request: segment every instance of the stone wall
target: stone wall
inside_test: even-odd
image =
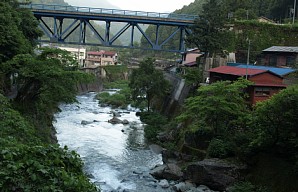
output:
[[[187,97],[190,90],[190,86],[187,85],[184,79],[181,78],[174,74],[167,72],[164,73],[166,79],[169,81],[172,86],[172,90],[168,98],[165,100],[163,108],[163,113],[167,115],[172,116],[176,111],[180,109],[184,101]]]
[[[101,79],[97,78],[92,82],[90,83],[81,83],[77,84],[77,87],[78,93],[83,94],[81,93],[94,92],[98,92],[103,90],[103,84]]]

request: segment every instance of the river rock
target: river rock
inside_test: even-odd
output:
[[[188,179],[197,184],[200,184],[205,185],[209,187],[214,190],[224,191],[227,188],[238,180],[239,180],[241,176],[241,172],[246,169],[246,166],[242,165],[238,165],[231,163],[218,159],[205,159],[202,161],[200,161],[192,164],[188,166],[185,172],[184,176]]]
[[[170,163],[166,165],[168,166],[167,167],[164,171],[164,175],[166,179],[173,180],[178,180],[182,178],[183,176],[183,172],[182,172],[180,167],[176,164],[174,163]]]
[[[150,173],[152,176],[158,179],[176,180],[180,180],[183,176],[183,172],[182,172],[180,167],[174,163],[168,163],[170,164],[166,164],[155,167]]]
[[[185,192],[186,190],[186,184],[184,182],[180,182],[182,183],[179,183],[175,185],[174,185],[173,189],[177,192]]]
[[[149,147],[153,152],[157,154],[161,154],[161,153],[164,149],[160,146],[155,144],[151,144],[150,146],[149,144]]]
[[[170,187],[169,182],[166,180],[164,179],[160,181],[159,184],[162,188],[166,188]]]
[[[113,119],[108,120],[109,123],[114,124],[120,124],[123,122],[121,120],[116,117],[111,118]]]
[[[129,121],[125,119],[122,121],[122,124],[126,125],[129,124]]]
[[[150,171],[150,174],[154,177],[158,179],[162,179],[163,177],[163,173],[167,166],[164,164],[163,165],[159,165],[155,167],[155,168]]]
[[[204,185],[201,185],[199,186],[195,189],[199,192],[211,192],[211,191],[208,187]]]
[[[89,121],[83,120],[82,120],[81,123],[83,125],[87,125],[92,123],[94,123]]]
[[[193,189],[195,189],[195,185],[191,183],[186,181],[187,182],[181,182],[175,185],[174,185],[173,189],[178,192],[187,192]]]

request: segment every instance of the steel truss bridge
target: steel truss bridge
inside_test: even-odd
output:
[[[98,8],[80,7],[58,5],[38,4],[23,4],[22,7],[31,9],[34,15],[40,23],[39,25],[46,37],[38,40],[41,42],[53,43],[72,44],[82,45],[103,46],[114,47],[137,48],[152,50],[168,51],[173,52],[185,52],[185,36],[191,33],[189,27],[194,24],[194,21],[198,16],[191,15],[167,13],[145,12],[139,11],[123,10]],[[137,30],[141,33],[142,36],[146,39],[148,46],[142,47],[134,45],[134,37]],[[130,33],[130,40],[128,45],[117,44],[117,39],[127,31]],[[154,39],[142,29],[141,25],[155,25]],[[172,27],[171,33],[167,37],[162,39],[160,30],[162,26]],[[119,23],[119,22],[124,24],[122,28],[117,33],[113,34],[111,32],[112,23]],[[88,29],[96,39],[89,43],[86,39],[86,35]],[[94,23],[96,22],[104,22],[104,32],[99,31],[99,26]],[[174,39],[175,38],[178,45],[172,46],[168,46],[167,43]],[[71,34],[75,34],[76,38],[70,38]]]

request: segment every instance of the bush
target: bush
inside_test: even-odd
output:
[[[231,147],[229,142],[226,142],[220,139],[215,138],[213,139],[212,139],[207,150],[208,155],[209,157],[218,158],[223,158],[231,156],[232,152]]]
[[[157,134],[162,130],[162,126],[166,124],[167,123],[167,119],[163,116],[158,113],[150,112],[142,112],[141,114],[140,112],[140,117],[141,121],[147,124],[144,131],[145,131],[145,136],[148,140],[152,141],[156,141],[157,137]]]
[[[82,162],[79,157],[74,151],[70,152],[66,148],[62,149],[58,145],[40,146],[34,146],[32,147],[19,145],[15,147],[5,148],[0,151],[0,185],[1,191],[66,191],[79,192],[84,191],[86,192],[97,191],[95,185],[91,184],[86,176],[82,173]]]
[[[119,80],[117,81],[109,82],[105,82],[104,84],[104,88],[107,89],[124,89],[128,88],[128,83],[130,83],[126,80]]]
[[[125,108],[128,105],[127,100],[125,95],[120,93],[110,94],[107,92],[102,92],[97,95],[96,98],[100,100],[101,103],[105,103],[112,106],[113,107],[121,107]]]

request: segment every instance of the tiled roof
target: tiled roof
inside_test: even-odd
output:
[[[242,68],[246,68],[246,67],[250,69],[260,69],[262,70],[271,71],[271,72],[276,74],[280,76],[284,76],[288,74],[296,71],[295,69],[289,68],[282,68],[272,67],[264,66],[248,65],[241,64],[239,65],[234,66],[237,67]]]
[[[101,51],[91,51],[86,53],[89,55],[102,55],[104,53]]]
[[[117,52],[110,51],[106,51],[105,50],[104,55],[114,56],[116,53]]]
[[[103,51],[91,51],[86,53],[89,55],[104,55],[113,56],[117,53],[113,51],[105,51],[101,50]]]
[[[265,52],[281,52],[294,53],[298,53],[298,47],[281,46],[280,46],[273,46],[269,48],[268,48],[262,51]]]
[[[246,75],[246,72],[248,76],[252,76],[266,72],[268,70],[254,69],[249,69],[248,67],[247,72],[246,70],[245,68],[234,67],[230,66],[219,66],[221,67],[214,68],[209,70],[209,72],[213,72],[232,75],[238,76],[242,76],[241,77]]]

